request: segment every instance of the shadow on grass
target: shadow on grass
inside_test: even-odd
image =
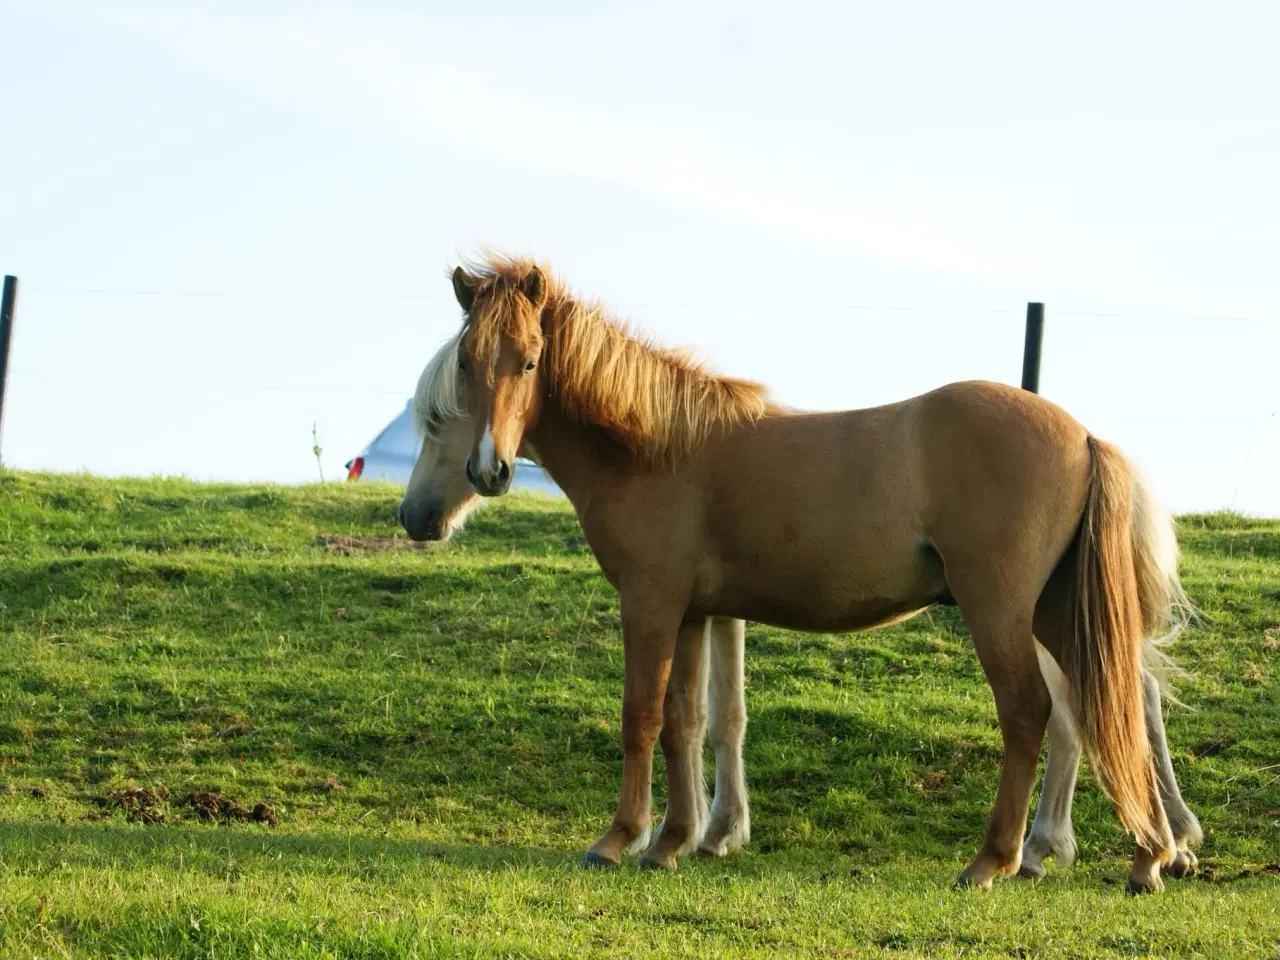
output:
[[[962,855],[981,840],[998,780],[1001,752],[997,744],[952,726],[936,723],[925,708],[908,722],[880,722],[851,711],[813,706],[778,706],[757,710],[751,717],[752,735],[747,744],[747,769],[760,849],[768,852],[795,841],[786,835],[786,825],[797,816],[825,833],[836,849],[876,858],[904,849],[933,856]]]
[[[52,862],[65,866],[88,868],[145,868],[158,865],[175,866],[216,876],[254,872],[392,880],[399,875],[416,873],[435,862],[460,870],[495,873],[517,868],[579,869],[581,852],[523,847],[443,844],[383,837],[325,834],[295,834],[263,828],[244,828],[110,824],[26,824],[0,823],[0,861],[7,871],[46,872]]]

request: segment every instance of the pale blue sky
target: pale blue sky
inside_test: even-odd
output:
[[[5,463],[24,468],[292,481],[314,478],[310,425],[318,423],[330,478],[401,408],[423,363],[458,322],[444,269],[482,242],[546,257],[578,289],[601,297],[661,339],[696,345],[722,370],[766,381],[783,401],[816,409],[867,406],[968,377],[1018,380],[1025,301],[1045,299],[1049,316],[1042,390],[1142,463],[1175,509],[1230,507],[1280,515],[1280,177],[1280,71],[1273,50],[1280,9],[1263,3],[890,4],[510,4],[0,1],[0,269],[23,278],[3,447]]]

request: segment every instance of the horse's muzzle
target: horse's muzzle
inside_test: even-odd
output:
[[[513,476],[512,466],[505,460],[498,460],[494,471],[476,471],[473,467],[472,461],[468,457],[465,467],[466,477],[476,492],[485,497],[493,497],[503,495],[509,491]]]
[[[402,501],[398,513],[399,522],[411,539],[417,542],[445,540],[443,525],[443,512],[438,505],[432,504],[421,506]]]

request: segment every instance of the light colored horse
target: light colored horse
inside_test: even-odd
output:
[[[620,591],[624,631],[623,786],[612,826],[588,853],[588,861],[613,864],[648,824],[652,749],[659,738],[670,677],[687,678],[698,669],[694,651],[708,616],[745,617],[802,629],[842,630],[893,622],[938,602],[958,602],[995,695],[1006,755],[984,846],[961,874],[961,883],[985,886],[1020,867],[1027,809],[1052,700],[1037,656],[1036,638],[1065,673],[1078,736],[1124,825],[1140,840],[1129,882],[1134,891],[1159,888],[1159,870],[1197,837],[1193,817],[1170,825],[1167,764],[1154,762],[1148,735],[1162,726],[1149,707],[1141,660],[1154,636],[1174,623],[1181,600],[1172,527],[1124,457],[1044,399],[995,384],[958,384],[888,407],[838,414],[794,414],[770,404],[758,384],[712,376],[682,354],[650,347],[575,299],[530,263],[495,257],[478,268],[454,272],[455,291],[467,317],[458,357],[475,434],[464,472],[479,492],[493,496],[506,490],[517,449],[535,455],[570,498],[605,575]],[[645,856],[665,865],[695,829],[696,813],[674,789],[664,831]],[[681,764],[679,739],[661,732],[669,768]],[[679,682],[676,695],[693,703],[697,691]]]

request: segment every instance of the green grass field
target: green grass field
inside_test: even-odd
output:
[[[1183,791],[1206,828],[1201,875],[1145,899],[1123,894],[1130,845],[1086,773],[1075,807],[1081,861],[1038,882],[1004,881],[991,893],[951,890],[953,878],[981,842],[1001,752],[991,698],[958,616],[940,609],[883,632],[817,637],[748,625],[749,778],[755,835],[748,849],[719,863],[686,858],[674,874],[581,871],[579,856],[609,821],[620,773],[621,648],[616,606],[566,505],[515,496],[476,516],[453,543],[423,552],[396,536],[396,491],[383,487],[268,488],[0,473],[0,956],[241,957],[635,954],[871,956],[1280,956],[1280,524],[1221,515],[1183,519],[1184,579],[1206,618],[1174,650],[1191,674],[1176,687],[1190,709],[1168,708],[1169,738]],[[655,806],[664,805],[659,757]]]

